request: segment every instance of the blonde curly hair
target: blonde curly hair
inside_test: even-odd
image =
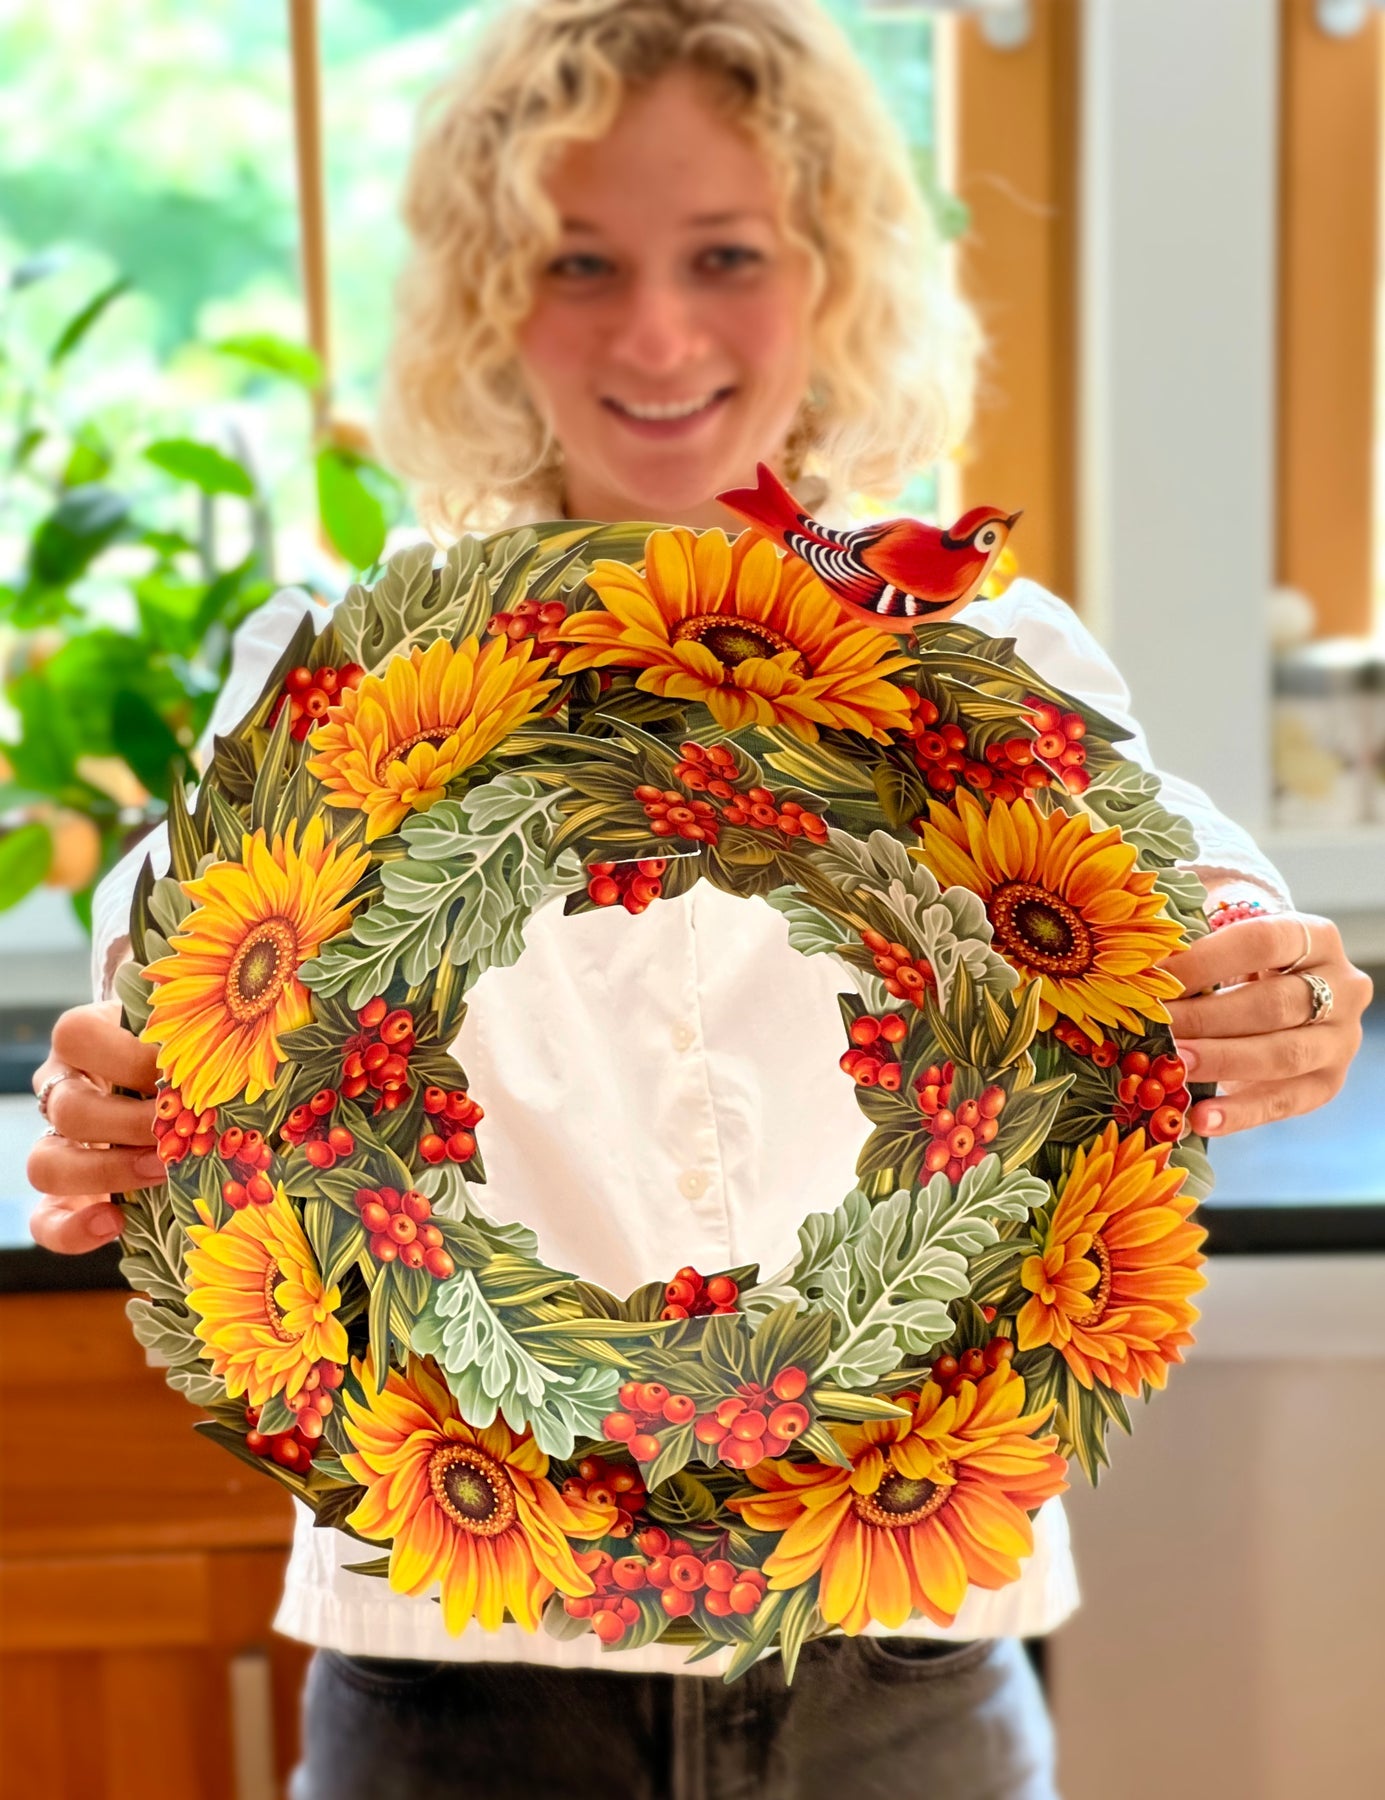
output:
[[[809,250],[816,284],[811,386],[784,450],[790,479],[816,474],[831,494],[889,501],[916,472],[959,443],[969,418],[978,346],[974,318],[945,278],[938,229],[915,180],[909,150],[848,41],[816,0],[519,0],[500,11],[465,62],[425,99],[401,204],[412,247],[397,282],[393,333],[379,401],[377,442],[386,461],[413,484],[421,518],[435,536],[498,526],[516,503],[549,496],[561,486],[562,452],[525,389],[516,352],[516,330],[531,308],[533,273],[558,240],[559,220],[543,188],[545,169],[568,143],[599,139],[613,124],[626,90],[688,65],[705,74],[718,107],[758,143],[779,180],[786,232]]]

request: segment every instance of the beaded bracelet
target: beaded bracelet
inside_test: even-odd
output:
[[[1215,930],[1232,923],[1266,914],[1268,909],[1259,900],[1244,900],[1232,902],[1223,901],[1216,904],[1207,915],[1210,929]]]

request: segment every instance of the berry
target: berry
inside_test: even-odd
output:
[[[692,1592],[670,1585],[661,1590],[660,1599],[664,1611],[671,1617],[685,1617],[693,1612],[696,1606],[696,1599]]]
[[[636,1436],[638,1429],[637,1421],[628,1413],[614,1411],[603,1420],[602,1429],[606,1438],[615,1441],[630,1441]]]
[[[647,1433],[638,1433],[629,1440],[630,1453],[640,1462],[653,1461],[659,1454],[660,1446],[657,1438]]]
[[[706,1573],[703,1563],[694,1555],[688,1554],[676,1557],[670,1564],[669,1574],[671,1583],[674,1588],[690,1594],[700,1589],[705,1585]]]
[[[746,1580],[740,1580],[729,1591],[728,1598],[732,1612],[739,1615],[747,1615],[755,1611],[761,1600],[761,1589],[756,1583]]]
[[[802,1435],[807,1430],[811,1421],[808,1409],[798,1402],[785,1402],[773,1409],[768,1418],[768,1429],[777,1436],[790,1441]]]
[[[808,1384],[807,1374],[802,1368],[795,1366],[788,1366],[777,1373],[771,1384],[771,1390],[776,1397],[782,1401],[796,1400],[806,1391]]]

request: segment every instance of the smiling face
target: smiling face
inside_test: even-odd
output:
[[[712,498],[720,490],[752,481],[757,460],[777,464],[809,380],[812,272],[809,254],[785,235],[774,174],[753,140],[718,115],[696,73],[678,69],[629,96],[604,139],[568,146],[545,183],[563,222],[560,243],[536,273],[533,306],[517,337],[526,386],[565,452],[566,513],[573,518],[645,518],[695,526],[740,524]]]

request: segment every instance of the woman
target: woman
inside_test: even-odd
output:
[[[936,284],[929,227],[901,145],[844,42],[810,0],[541,0],[511,11],[438,101],[414,157],[405,203],[415,251],[403,278],[382,423],[386,453],[416,484],[426,516],[453,529],[561,515],[738,527],[712,497],[771,461],[831,520],[853,490],[892,494],[961,424],[974,347],[966,318]],[[788,1691],[772,1657],[728,1689],[659,1645],[602,1659],[594,1639],[443,1631],[438,1609],[342,1569],[361,1548],[300,1516],[278,1628],[320,1646],[308,1682],[296,1800],[454,1793],[656,1795],[992,1794],[1042,1800],[1054,1793],[1049,1723],[1018,1638],[1052,1630],[1078,1602],[1060,1500],[1040,1509],[1020,1581],[993,1591],[973,1585],[947,1631],[928,1623],[809,1644]],[[831,1204],[849,1185],[861,1129],[848,1084],[824,1078],[839,1050],[832,968],[790,952],[777,916],[701,885],[629,929],[617,911],[534,920],[522,962],[479,982],[458,1052],[487,1107],[488,1211],[535,1225],[547,1258],[624,1292],[679,1266],[786,1261],[809,1193]],[[1369,993],[1330,923],[1293,914],[1279,875],[1197,790],[1165,780],[1168,802],[1195,820],[1200,870],[1219,896],[1257,897],[1267,916],[1214,935],[1170,964],[1192,993],[1239,981],[1235,991],[1176,1003],[1179,1046],[1199,1075],[1231,1090],[1194,1114],[1198,1131],[1228,1131],[1320,1104],[1340,1086]],[[102,1195],[157,1180],[149,1102],[111,1097],[111,1084],[151,1091],[155,1058],[99,1006],[64,1014],[37,1082],[56,1132],[34,1150],[35,1238],[73,1252],[118,1232],[120,1211]],[[1023,581],[967,621],[1017,638],[1022,656],[1120,722],[1128,717],[1124,684],[1062,604]],[[281,594],[243,634],[221,720],[244,711],[304,602]],[[98,977],[107,994],[130,883],[113,876],[99,896]],[[1296,962],[1332,983],[1333,1017],[1311,1027],[1309,985],[1275,970]]]

